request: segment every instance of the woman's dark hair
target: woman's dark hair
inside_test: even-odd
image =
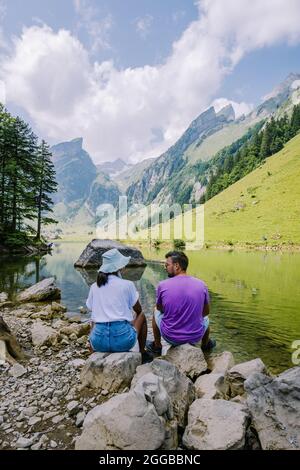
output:
[[[101,272],[98,272],[97,278],[96,282],[98,287],[104,286],[108,281],[108,277],[111,275],[116,275],[117,277],[118,273],[117,272],[111,273],[104,273],[100,271]]]
[[[182,270],[186,271],[189,262],[188,258],[183,251],[169,251],[165,256],[166,259],[170,257],[171,258],[173,263],[178,263]]]

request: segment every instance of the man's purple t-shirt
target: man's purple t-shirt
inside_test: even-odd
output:
[[[179,275],[160,282],[157,287],[156,304],[162,306],[163,314],[161,325],[161,331],[164,338],[173,342],[184,343],[196,343],[202,338],[205,332],[204,320],[202,314],[204,305],[209,303],[209,295],[207,287],[205,283],[199,279],[185,275]]]

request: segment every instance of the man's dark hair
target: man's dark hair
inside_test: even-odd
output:
[[[174,263],[178,263],[182,270],[186,271],[189,261],[187,256],[186,256],[184,252],[180,251],[169,251],[165,256],[166,259],[170,257],[172,258],[172,262]]]

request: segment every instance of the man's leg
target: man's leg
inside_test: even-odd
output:
[[[140,313],[133,322],[133,325],[137,332],[138,336],[139,348],[141,353],[145,352],[145,347],[147,335],[147,324],[145,315],[142,313]]]
[[[203,337],[202,336],[202,340],[201,347],[206,348],[209,342],[210,337],[209,339],[210,333],[210,328],[208,327]]]

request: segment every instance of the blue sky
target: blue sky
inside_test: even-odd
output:
[[[226,0],[226,11],[222,0],[91,0],[0,0],[0,64],[1,78],[6,90],[6,100],[8,108],[23,115],[31,124],[36,132],[51,143],[83,135],[86,148],[97,162],[119,158],[135,161],[151,156],[156,156],[174,142],[194,118],[218,97],[242,103],[241,109],[247,110],[257,103],[291,72],[300,72],[300,2],[296,0]]]

